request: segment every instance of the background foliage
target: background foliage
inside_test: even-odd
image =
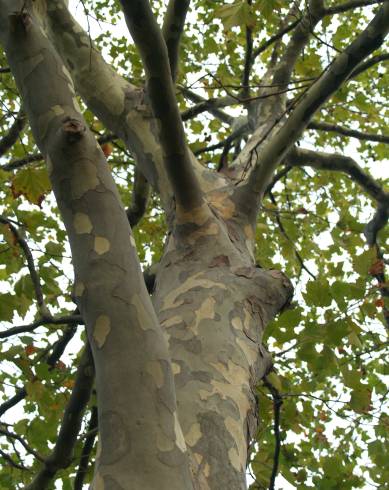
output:
[[[275,357],[275,371],[270,376],[272,387],[258,386],[260,425],[256,445],[252,448],[250,471],[253,490],[268,487],[277,440],[274,431],[275,406],[280,405],[280,474],[297,489],[389,488],[388,441],[389,437],[388,394],[388,326],[386,288],[384,273],[388,228],[381,230],[376,245],[367,248],[363,230],[374,214],[375,204],[357,183],[344,174],[296,167],[288,170],[267,195],[258,221],[256,259],[261,267],[283,269],[293,282],[296,290],[293,307],[285,312],[266,330],[266,344]],[[70,252],[44,166],[27,125],[9,150],[0,159],[0,257],[1,383],[2,395],[0,435],[0,454],[4,461],[0,476],[0,490],[19,488],[30,479],[54,445],[61,419],[73,386],[84,327],[78,325],[72,295],[72,274]],[[186,87],[206,98],[239,94],[245,55],[246,27],[252,29],[255,49],[276,33],[290,3],[283,0],[224,1],[194,0],[183,41],[177,94],[182,112],[191,106],[179,87]],[[361,73],[335,94],[315,119],[373,134],[387,133],[389,77],[384,61]],[[320,24],[296,67],[288,97],[292,100],[325,69],[333,55],[349,44],[372,16],[373,9],[367,6],[326,18]],[[73,2],[73,11],[88,18],[83,22],[114,67],[136,84],[142,84],[143,71],[140,60],[123,27],[118,1]],[[309,130],[304,135],[303,146],[352,156],[384,186],[388,153],[386,143],[360,140],[334,132]],[[166,227],[157,196],[153,195],[146,214],[134,233],[142,264],[157,263],[162,253]],[[185,122],[193,152],[226,140],[232,129],[206,112]],[[134,169],[133,158],[118,139],[103,147],[125,204],[130,204]],[[0,71],[0,134],[6,135],[18,116],[21,103],[11,73]],[[58,474],[64,490],[73,488],[73,480],[90,425],[90,412],[96,401],[92,398],[71,464]],[[256,58],[250,85],[259,84],[271,53],[270,48]],[[204,165],[217,168],[223,148],[198,154]],[[84,107],[86,118],[98,137],[107,134],[101,123]],[[225,111],[236,117],[246,112],[238,102]],[[33,270],[38,274],[43,300],[38,302]],[[153,1],[154,10],[162,17],[165,2]],[[34,268],[27,263],[26,250],[31,252]],[[0,51],[0,68],[8,65]],[[57,358],[52,355],[64,348],[63,354]],[[63,319],[54,324],[49,317]]]

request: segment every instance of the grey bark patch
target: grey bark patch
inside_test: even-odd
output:
[[[104,476],[104,490],[126,490],[110,475],[106,476]]]
[[[177,467],[181,465],[183,465],[187,463],[186,457],[184,452],[183,454],[179,449],[174,449],[171,451],[165,451],[163,452],[159,451],[158,454],[158,459],[164,464],[170,467]]]
[[[112,464],[124,457],[129,455],[131,450],[131,444],[127,429],[121,417],[118,413],[111,411],[107,411],[102,414],[101,419],[101,440],[105,442],[102,448],[101,458],[100,460],[102,464],[107,465]]]

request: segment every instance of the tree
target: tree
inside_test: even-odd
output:
[[[0,413],[6,416],[23,403],[23,414],[0,426],[4,467],[0,476],[0,488],[47,489],[60,479],[64,488],[80,489],[93,478],[90,460],[95,460],[92,489],[246,489],[246,466],[254,475],[253,489],[274,488],[277,472],[299,488],[359,488],[369,482],[386,489],[389,473],[384,457],[389,419],[384,412],[386,391],[384,358],[389,324],[384,250],[389,199],[382,180],[371,175],[368,161],[383,161],[389,137],[385,132],[385,97],[389,87],[383,64],[389,57],[381,46],[389,29],[389,1],[297,2],[252,0],[227,3],[204,0],[157,2],[135,0],[80,2],[90,21],[115,21],[123,10],[133,43],[104,29],[94,42],[68,10],[66,0],[0,0],[2,112],[1,231],[0,278],[8,284],[1,296],[1,320],[23,325],[5,324],[2,381],[6,390]],[[69,241],[75,281],[67,277]],[[75,338],[81,338],[86,347],[80,350]],[[100,446],[93,447],[98,432]]]

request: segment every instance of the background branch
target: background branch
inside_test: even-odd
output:
[[[26,114],[24,112],[23,108],[21,108],[18,114],[14,119],[14,121],[11,126],[7,133],[1,138],[0,143],[0,157],[6,153],[16,142],[20,136],[20,134],[24,128],[26,124],[27,120]]]
[[[45,459],[44,465],[31,483],[26,488],[26,490],[43,490],[47,488],[58,470],[65,468],[70,464],[73,451],[81,425],[83,414],[86,406],[89,400],[93,385],[94,377],[94,371],[92,355],[88,344],[83,352],[78,369],[73,390],[65,410],[60,430],[55,446],[51,455]]]
[[[352,137],[356,138],[360,140],[371,141],[375,141],[385,143],[389,143],[389,135],[383,135],[368,133],[347,128],[338,125],[317,121],[311,121],[306,128],[320,131],[333,132],[340,134],[344,136]]]
[[[169,0],[169,2],[165,16],[162,30],[164,39],[167,47],[172,79],[175,82],[177,78],[178,71],[179,55],[180,41],[183,33],[186,17],[190,4],[190,0]]]
[[[127,0],[121,0],[122,5],[128,27],[141,56],[146,74],[147,91],[154,116],[160,121],[159,134],[164,157],[164,162],[177,202],[185,209],[189,210],[200,206],[202,202],[202,193],[193,169],[179,110],[177,105],[169,62],[168,53],[164,39],[152,12],[148,1],[138,2]]]

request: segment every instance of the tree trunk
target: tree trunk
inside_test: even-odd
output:
[[[255,265],[251,253],[253,228],[249,223],[236,215],[236,207],[228,189],[208,195],[209,206],[204,206],[196,215],[176,224],[170,237],[158,271],[155,291],[153,298],[158,317],[168,336],[177,397],[179,418],[190,455],[195,485],[202,489],[246,489],[247,450],[256,432],[258,408],[256,402],[255,388],[271,366],[271,360],[261,343],[264,327],[288,301],[292,292],[290,282],[278,271],[265,271]]]

